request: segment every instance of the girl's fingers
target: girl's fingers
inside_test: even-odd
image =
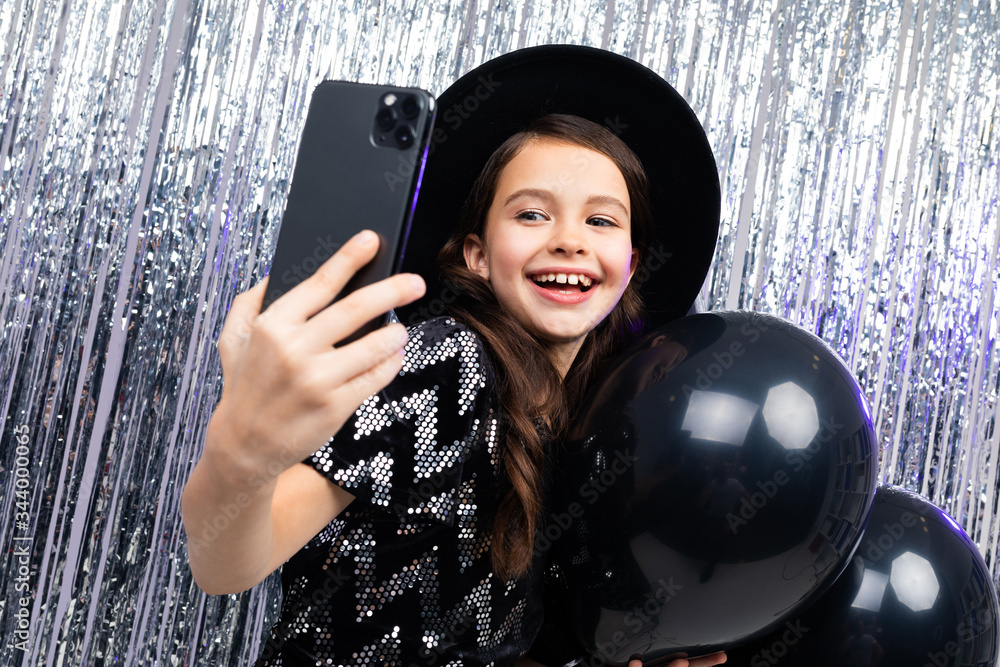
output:
[[[314,274],[306,279],[279,298],[269,307],[268,312],[274,311],[290,321],[303,322],[311,317],[328,305],[343,288],[356,272],[375,257],[379,246],[377,234],[369,230],[364,230],[350,239],[316,270]]]
[[[725,663],[727,659],[725,652],[718,652],[713,654],[692,658],[681,658],[670,661],[665,667],[711,667]],[[642,667],[643,664],[641,660],[634,659],[629,661],[629,667]]]
[[[266,277],[248,291],[239,294],[234,298],[223,326],[220,332],[217,345],[223,364],[227,364],[235,353],[246,343],[251,334],[255,320],[259,315],[269,278]]]
[[[345,405],[358,406],[369,397],[385,388],[398,374],[402,367],[403,358],[401,354],[394,354],[388,356],[379,363],[367,369],[346,382],[341,386],[338,392]]]
[[[306,344],[327,347],[331,346],[347,337],[368,322],[385,314],[390,310],[407,304],[421,297],[425,290],[423,279],[414,274],[399,274],[360,289],[320,312],[305,325],[307,339]]]
[[[330,370],[330,384],[336,387],[346,383],[378,366],[391,357],[399,357],[408,339],[407,329],[402,325],[395,323],[378,329],[351,343],[335,350],[331,349],[327,354],[317,358],[318,363],[325,364]],[[372,391],[364,397],[376,392]]]

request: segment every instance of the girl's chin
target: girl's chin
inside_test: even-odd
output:
[[[536,336],[544,342],[554,347],[570,347],[580,345],[585,337],[589,334],[593,327],[583,325],[569,326],[536,326],[532,328]]]

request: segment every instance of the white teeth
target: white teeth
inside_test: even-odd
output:
[[[593,280],[587,276],[583,274],[547,273],[549,274],[538,274],[532,279],[539,283],[550,282],[555,282],[559,284],[581,285],[585,287],[589,287],[593,284]]]

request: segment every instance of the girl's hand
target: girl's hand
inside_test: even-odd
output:
[[[421,277],[409,274],[397,275],[358,290],[334,304],[328,305],[353,275],[374,257],[378,247],[377,236],[369,230],[356,235],[306,280],[275,301],[264,313],[260,312],[268,279],[235,298],[217,343],[225,382],[222,397],[210,422],[206,449],[213,447],[233,468],[234,474],[252,474],[265,469],[272,477],[315,452],[335,433],[366,398],[384,387],[399,373],[407,337],[405,327],[397,323],[379,329],[343,347],[333,347],[371,319],[421,297],[425,288]]]
[[[330,306],[330,302],[357,270],[373,258],[378,246],[375,234],[367,231],[349,241],[313,275],[272,304],[265,313],[261,312],[267,279],[234,300],[218,342],[224,378],[223,395],[209,423],[204,451],[186,483],[181,502],[191,570],[197,584],[208,594],[236,593],[254,586],[279,567],[354,499],[351,495],[309,467],[296,464],[315,452],[338,430],[365,399],[388,384],[400,369],[407,332],[400,324],[383,328],[339,348],[333,346],[365,323],[388,310],[415,300],[424,292],[423,282],[418,276],[399,275],[361,289]]]
[[[727,657],[723,651],[709,655],[691,658],[684,658],[673,660],[662,667],[709,667],[726,663]],[[641,660],[631,660],[628,667],[642,667],[643,664]]]

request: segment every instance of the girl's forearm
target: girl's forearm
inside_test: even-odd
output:
[[[182,496],[182,514],[188,541],[190,566],[196,582],[207,594],[235,593],[251,588],[270,574],[274,541],[272,506],[275,484],[275,476],[259,474],[227,454],[227,436],[217,420],[210,424],[204,453],[191,474]]]

